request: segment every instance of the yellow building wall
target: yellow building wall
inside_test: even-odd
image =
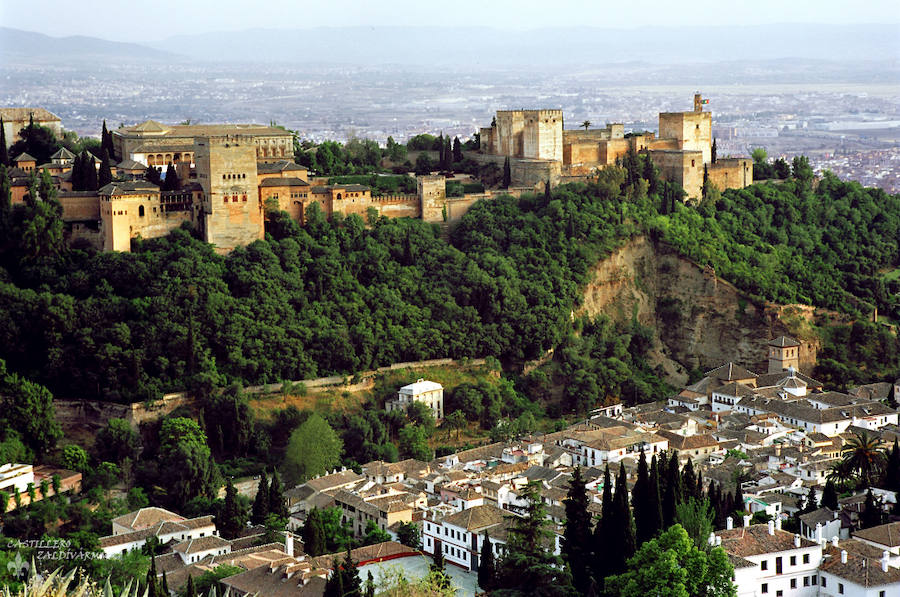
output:
[[[679,149],[695,151],[701,151],[703,155],[703,163],[711,162],[711,112],[675,112],[673,113],[659,113],[659,139],[673,138],[677,140]]]
[[[753,181],[753,167],[752,160],[748,158],[719,158],[715,164],[708,164],[708,170],[709,180],[721,190],[730,189],[740,189],[750,185]]]

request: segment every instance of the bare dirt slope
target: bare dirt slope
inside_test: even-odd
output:
[[[812,307],[756,304],[732,285],[716,277],[712,270],[703,268],[679,255],[669,247],[655,243],[645,237],[638,237],[595,265],[592,282],[586,287],[580,313],[594,316],[601,313],[620,321],[636,317],[640,323],[656,329],[654,360],[663,366],[672,384],[681,385],[687,380],[687,370],[699,368],[706,370],[728,361],[739,363],[757,372],[766,372],[766,341],[783,334],[795,336],[801,341],[800,368],[809,372],[814,365],[820,341],[806,324],[812,315]]]

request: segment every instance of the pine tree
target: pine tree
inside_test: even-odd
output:
[[[504,160],[502,187],[507,188],[511,185],[511,171],[510,160],[508,156]]]
[[[233,485],[231,478],[228,478],[226,488],[224,503],[217,526],[225,539],[234,539],[239,535],[242,526],[239,508],[237,501],[237,491]]]
[[[252,506],[251,521],[254,524],[263,524],[269,512],[268,482],[265,469],[260,476],[257,493]]]
[[[496,568],[491,541],[488,532],[485,531],[482,545],[479,557],[478,576],[478,584],[481,589],[486,592],[490,592],[494,586],[496,578]]]
[[[287,510],[285,500],[283,493],[283,488],[276,468],[273,472],[268,494],[269,504],[268,509],[269,513],[274,514],[281,518],[287,518]]]
[[[804,513],[814,512],[819,507],[817,501],[815,489],[815,486],[811,486],[809,489],[805,506]]]
[[[589,568],[590,563],[591,531],[591,516],[588,510],[589,500],[580,467],[576,467],[573,472],[567,497],[564,502],[566,517],[561,549],[563,558],[567,563],[572,574],[573,585],[577,591],[582,594],[586,593],[590,584],[591,574]]]
[[[561,560],[547,544],[553,541],[552,534],[548,527],[546,508],[538,489],[538,483],[529,483],[520,494],[526,505],[522,510],[522,516],[514,517],[508,532],[507,550],[498,567],[496,590],[510,597],[521,595],[540,595],[548,597],[570,595],[573,590],[571,586],[571,579]]]
[[[839,507],[838,501],[838,497],[835,485],[832,480],[828,480],[825,485],[823,492],[821,506],[829,508],[833,511],[837,511]]]
[[[112,182],[112,177],[110,159],[105,149],[101,153],[101,157],[100,168],[98,178],[98,189]]]
[[[0,118],[0,165],[6,167],[10,166],[10,164],[7,146],[5,130],[3,120],[4,119]]]

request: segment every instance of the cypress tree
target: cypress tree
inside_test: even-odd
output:
[[[283,493],[283,487],[276,469],[274,469],[268,494],[269,504],[268,509],[269,513],[274,514],[281,518],[287,518],[287,510]]]
[[[0,117],[0,165],[5,167],[10,165],[10,164],[7,146],[5,130],[2,117]]]
[[[689,458],[682,470],[682,476],[683,498],[685,502],[689,497],[699,498],[696,491],[697,483],[697,479],[692,462]]]
[[[572,575],[573,585],[580,594],[585,594],[590,584],[591,574],[589,568],[590,563],[591,533],[591,516],[588,511],[589,500],[581,473],[580,467],[576,467],[573,473],[567,497],[564,501],[566,520],[561,549],[563,558],[568,564]]]
[[[635,537],[637,547],[652,537],[655,531],[652,527],[652,518],[650,502],[649,473],[645,452],[641,449],[637,469],[637,477],[632,490],[632,506],[635,523]]]
[[[147,587],[147,597],[160,597],[160,587],[158,586],[157,573],[155,562],[155,555],[151,555],[151,566],[148,570],[146,577]]]
[[[546,201],[548,202],[552,199],[551,192],[551,183],[550,179],[548,179],[545,186],[544,196]]]
[[[453,143],[452,154],[454,162],[461,162],[463,158],[462,153],[462,146],[458,136],[454,138]]]
[[[503,170],[503,177],[502,184],[504,188],[508,188],[511,184],[511,173],[510,160],[508,156],[505,159]]]
[[[611,517],[610,532],[607,539],[611,543],[610,574],[619,574],[626,569],[627,560],[633,556],[636,550],[635,531],[635,522],[629,502],[628,496],[626,471],[623,463],[620,463],[620,469],[616,483],[615,494],[613,500],[613,516]]]
[[[252,506],[251,521],[254,524],[263,524],[268,514],[269,505],[268,488],[268,482],[265,469],[260,476],[260,480],[258,486],[258,490]]]
[[[302,531],[302,536],[304,544],[304,549],[310,556],[317,556],[327,552],[327,540],[320,511],[316,508],[313,508],[308,515]]]
[[[439,153],[439,157],[438,161],[440,169],[444,169],[445,161],[445,147],[444,140],[442,132],[441,132],[438,138],[437,142]]]
[[[367,575],[367,579],[365,583],[365,597],[375,597],[375,583],[373,575],[371,570],[369,570]]]
[[[111,133],[107,128],[105,120],[103,122],[101,140],[101,151],[105,150],[110,159],[114,159],[114,150],[112,137]]]
[[[91,154],[84,152],[83,161],[84,190],[90,191],[94,191],[98,190],[97,164],[94,158]]]
[[[11,183],[6,166],[0,164],[0,240],[0,250],[3,250],[3,242],[8,238],[7,231],[11,209]]]
[[[608,462],[604,471],[604,481],[602,495],[601,518],[597,521],[592,538],[592,569],[595,581],[601,586],[605,577],[613,573],[611,566],[612,559],[611,554],[614,549],[609,538],[612,532],[614,508],[612,489],[612,482]]]
[[[73,162],[70,178],[73,190],[77,191],[82,190],[83,185],[82,178],[82,162],[81,155],[77,154]]]
[[[824,488],[823,493],[821,506],[830,508],[832,511],[837,511],[839,506],[838,501],[838,497],[835,485],[832,480],[828,480]]]
[[[184,597],[197,597],[196,589],[191,575],[188,576],[186,592]]]
[[[163,190],[168,191],[172,191],[177,190],[180,186],[180,182],[176,171],[172,162],[169,162],[168,166],[167,166],[165,179],[163,183]]]
[[[230,478],[227,479],[226,491],[223,508],[217,525],[225,539],[232,539],[237,537],[240,532],[242,524],[241,524],[239,508],[237,502],[237,492]]]
[[[496,576],[496,566],[494,558],[492,546],[488,532],[485,530],[484,538],[479,556],[478,577],[478,584],[481,589],[486,592],[490,592],[494,587]]]
[[[675,523],[676,512],[677,506],[682,503],[683,499],[682,490],[682,481],[678,459],[674,454],[668,460],[668,464],[666,478],[665,491],[662,502],[663,517],[664,525],[667,528]]]
[[[742,489],[741,484],[738,480],[737,485],[734,495],[733,506],[733,512],[739,512],[737,511],[744,512],[744,502]]]
[[[111,165],[109,155],[104,148],[101,153],[101,157],[100,168],[98,178],[98,188],[101,188],[112,181]]]
[[[663,529],[663,519],[661,507],[660,477],[657,459],[654,454],[651,461],[648,491],[648,499],[647,504],[650,517],[650,522],[649,526],[653,529],[653,537]]]
[[[430,572],[435,578],[435,580],[439,587],[443,589],[450,589],[450,579],[446,572],[445,564],[445,560],[441,549],[435,549],[433,556],[433,562],[430,566]]]
[[[715,137],[714,137],[711,148],[711,163],[715,164],[717,161],[717,141]]]
[[[866,499],[864,505],[864,510],[861,515],[860,520],[860,528],[864,529],[873,527],[882,524],[883,513],[879,505],[875,499],[871,488],[869,488],[866,495]]]
[[[886,464],[884,487],[889,490],[894,491],[900,491],[900,447],[898,447],[898,441],[896,437],[892,448],[888,456]]]
[[[703,488],[703,484],[702,469],[699,469],[696,473],[697,478],[696,482],[695,495],[696,499],[702,499],[704,496]]]
[[[153,166],[148,166],[145,172],[145,178],[147,181],[160,186],[161,179],[159,171]]]
[[[162,575],[162,582],[160,588],[162,592],[165,597],[170,597],[170,594],[167,581],[167,576],[165,570]]]

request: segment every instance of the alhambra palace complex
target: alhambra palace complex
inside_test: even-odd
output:
[[[462,216],[475,201],[495,196],[490,192],[447,198],[444,176],[418,176],[416,195],[373,196],[370,187],[359,185],[329,185],[326,178],[310,178],[306,169],[293,162],[293,135],[281,128],[239,124],[209,125],[165,125],[148,120],[141,124],[112,131],[118,179],[96,191],[71,191],[70,176],[74,156],[63,148],[46,164],[39,165],[27,154],[15,157],[16,167],[12,172],[12,203],[23,202],[30,172],[46,169],[57,183],[69,242],[77,240],[103,250],[130,251],[131,239],[162,237],[187,222],[221,253],[264,237],[264,210],[274,203],[302,225],[306,211],[314,201],[329,218],[333,213],[366,215],[370,207],[387,217],[415,217],[430,222],[453,221]],[[700,196],[705,166],[710,180],[720,189],[745,187],[752,182],[752,160],[742,158],[711,159],[711,113],[702,111],[704,102],[697,93],[692,112],[659,113],[659,136],[649,133],[625,135],[623,124],[608,124],[606,128],[594,130],[563,130],[562,110],[498,111],[491,127],[480,129],[481,150],[469,156],[480,162],[502,164],[509,157],[514,194],[542,189],[544,185],[587,180],[599,169],[614,164],[629,151],[648,152],[666,180],[679,183],[692,199]],[[36,123],[59,131],[59,119],[43,109],[2,109],[10,142],[33,114]],[[164,191],[142,178],[148,166],[163,168],[172,162],[184,184],[179,191]]]

